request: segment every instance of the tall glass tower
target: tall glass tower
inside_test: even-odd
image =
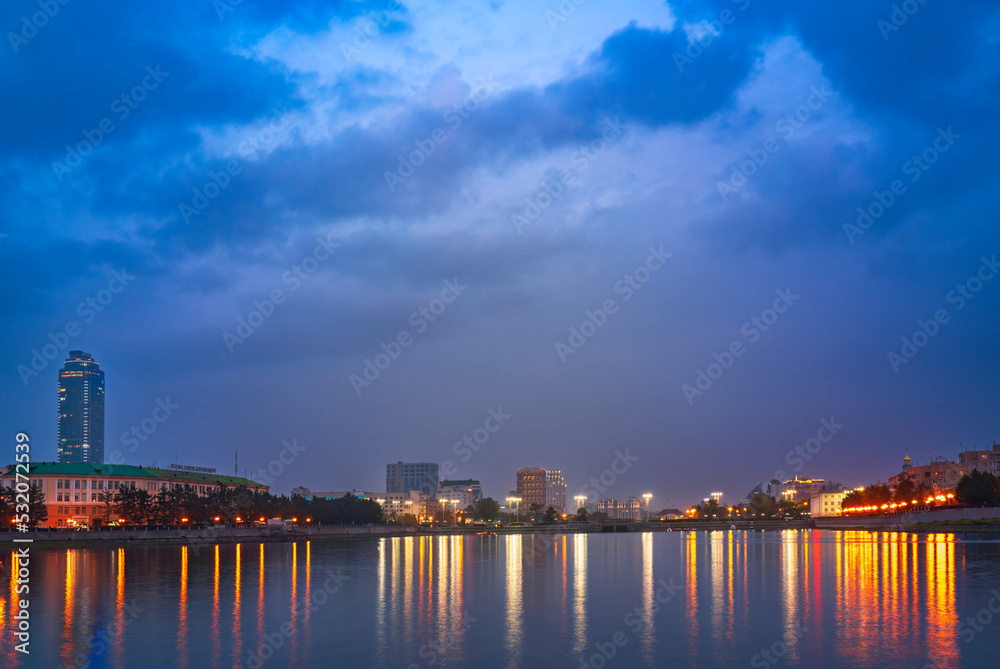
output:
[[[83,463],[104,464],[104,442],[105,396],[104,373],[89,352],[69,351],[69,356],[59,373],[57,451],[59,463]]]

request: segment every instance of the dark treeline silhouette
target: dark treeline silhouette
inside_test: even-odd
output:
[[[296,495],[289,497],[254,491],[242,486],[234,488],[217,487],[205,495],[199,495],[189,484],[151,494],[144,490],[122,487],[100,494],[99,500],[103,507],[103,521],[107,523],[119,517],[126,525],[172,525],[218,523],[243,524],[258,522],[262,518],[296,519],[300,523],[310,522],[324,524],[364,524],[380,522],[382,509],[376,502],[349,494],[337,499],[309,499]]]

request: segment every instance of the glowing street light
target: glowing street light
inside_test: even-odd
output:
[[[649,507],[650,501],[654,495],[651,493],[646,493],[642,495],[642,496],[645,501],[646,509],[646,521],[649,522]]]
[[[512,496],[507,498],[508,504],[508,511],[511,503],[513,503],[518,506],[515,506],[515,522],[519,522],[519,503],[523,500],[519,497]]]

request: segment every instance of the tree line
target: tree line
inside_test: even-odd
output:
[[[847,494],[842,503],[842,508],[866,507],[905,502],[910,505],[914,500],[922,502],[935,494],[932,484],[922,482],[917,484],[907,477],[901,479],[894,490],[888,484],[876,484],[859,491],[853,491]],[[1000,505],[1000,479],[991,473],[974,470],[961,478],[955,490],[955,500],[961,504],[974,507],[995,506]]]
[[[381,518],[381,507],[372,500],[359,498],[349,493],[343,497],[335,499],[307,499],[296,494],[291,497],[273,495],[267,492],[251,490],[244,486],[229,488],[220,485],[204,495],[200,495],[188,484],[152,493],[145,490],[128,488],[124,486],[100,494],[98,499],[103,508],[105,523],[115,516],[128,525],[170,525],[214,523],[243,524],[253,523],[261,518],[296,518],[303,523],[310,519],[313,523],[332,524],[365,524],[379,522]]]

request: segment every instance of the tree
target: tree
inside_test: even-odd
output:
[[[15,519],[18,524],[24,520],[24,511],[23,507],[18,511],[18,504],[24,505],[24,493],[17,493],[16,485],[11,488],[0,488],[0,513],[5,525],[9,521]],[[44,493],[39,485],[32,483],[27,492],[28,500],[27,521],[26,525],[32,529],[48,519],[48,513],[45,503],[45,497]]]
[[[841,506],[842,509],[846,509],[858,507],[864,505],[864,495],[863,491],[853,490],[846,494],[842,501]]]
[[[590,519],[597,521],[604,521],[609,519],[608,513],[597,511],[593,512],[595,513],[590,514]]]
[[[717,500],[711,499],[703,505],[702,513],[702,517],[709,520],[718,520],[720,513],[720,508]]]
[[[904,476],[897,485],[894,495],[893,501],[897,503],[906,502],[908,505],[912,500],[916,498],[917,488],[913,481],[908,476]]]
[[[763,519],[773,517],[776,513],[776,506],[772,498],[762,493],[756,493],[750,501],[749,511],[754,518]]]
[[[131,488],[121,485],[115,495],[115,512],[128,524],[134,525],[145,524],[150,518],[153,511],[152,496],[145,490]]]
[[[589,522],[589,516],[587,511],[584,507],[580,507],[577,512],[575,518],[577,522]]]
[[[115,491],[109,488],[98,493],[98,500],[103,506],[104,523],[106,524],[110,523],[110,519],[115,503]]]
[[[474,517],[479,520],[488,521],[494,521],[500,517],[500,506],[498,502],[490,497],[486,497],[478,501],[475,506],[474,513]]]
[[[865,491],[866,498],[871,505],[878,505],[887,504],[892,502],[892,492],[887,484],[869,486]]]
[[[795,519],[801,518],[803,514],[809,511],[808,503],[800,503],[793,500],[783,499],[778,504],[778,509],[782,517],[797,518]]]
[[[971,473],[962,477],[958,484],[956,491],[956,498],[962,503],[977,507],[992,506],[1000,505],[1000,488],[997,477],[990,473],[974,469]]]
[[[538,516],[542,509],[542,504],[538,503],[532,503],[529,507],[530,512],[532,521],[538,523]]]
[[[550,506],[546,509],[544,516],[544,522],[547,524],[555,524],[557,520],[558,515],[554,507]]]
[[[0,486],[0,527],[9,527],[14,515],[14,507],[11,502],[12,498],[11,494],[12,489],[6,487]]]

